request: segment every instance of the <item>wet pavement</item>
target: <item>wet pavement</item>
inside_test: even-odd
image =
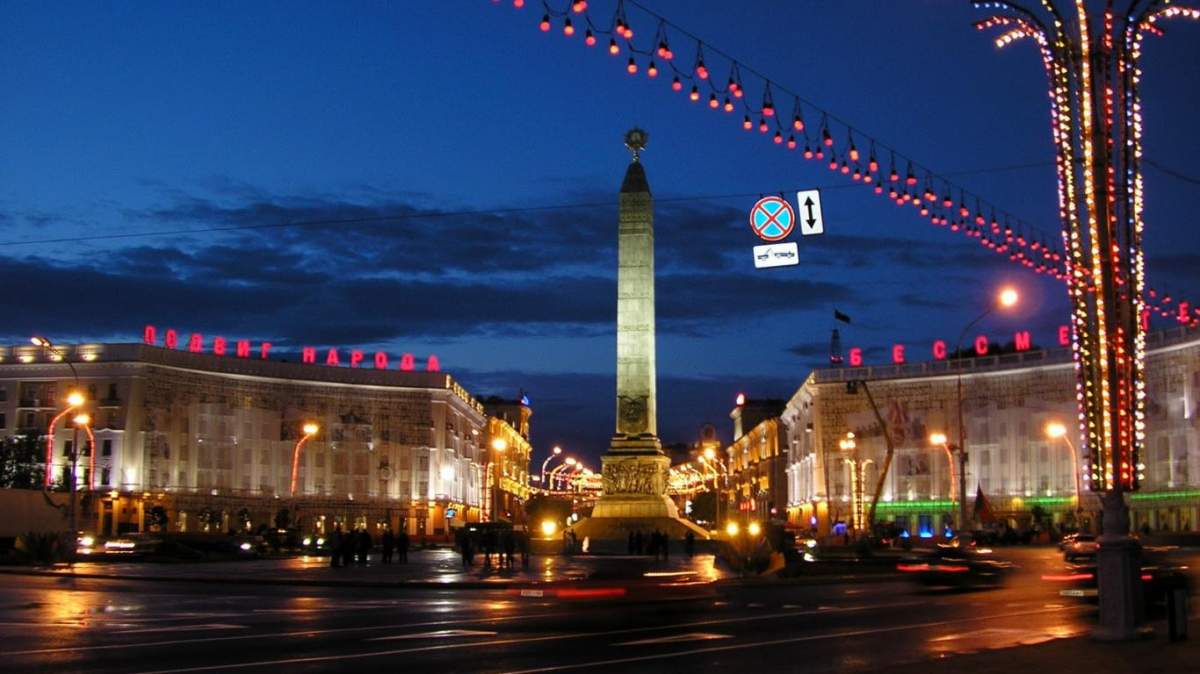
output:
[[[625,588],[623,594],[537,594],[514,588],[334,587],[227,585],[211,582],[151,582],[70,577],[7,576],[0,593],[5,618],[0,624],[0,654],[13,672],[88,671],[155,672],[230,671],[448,671],[542,672],[613,668],[619,671],[686,671],[739,669],[818,672],[924,671],[926,666],[949,672],[957,658],[988,658],[977,671],[1005,671],[1006,654],[1047,647],[1078,651],[1095,618],[1093,605],[1066,600],[1039,576],[1063,566],[1053,548],[1021,548],[996,552],[1021,566],[1007,586],[989,591],[931,591],[897,579],[863,583],[833,581],[816,584],[723,582],[686,584],[691,591],[664,598],[655,588],[682,584],[670,569],[641,570],[645,560],[606,560],[631,571],[620,578],[594,579],[587,588]],[[216,565],[241,578],[270,573],[279,563],[248,562]],[[554,559],[549,564],[564,575],[571,569],[596,570],[592,559]],[[1166,643],[1160,631],[1154,652],[1169,660],[1196,650]],[[296,560],[288,573],[311,574],[337,572]],[[1070,652],[1043,663],[1072,672]],[[340,573],[403,573],[369,567]],[[1156,661],[1141,659],[1146,672]]]

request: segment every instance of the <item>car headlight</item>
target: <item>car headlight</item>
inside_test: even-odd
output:
[[[252,544],[248,542],[244,542],[239,545],[240,549],[244,551],[248,551],[252,549]]]

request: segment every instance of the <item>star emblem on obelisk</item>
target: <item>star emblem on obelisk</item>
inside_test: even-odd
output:
[[[624,138],[624,143],[631,153],[634,161],[638,161],[640,157],[640,152],[644,150],[647,144],[648,138],[647,132],[639,128],[635,127],[626,132]]]

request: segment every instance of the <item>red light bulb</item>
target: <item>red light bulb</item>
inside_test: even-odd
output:
[[[836,157],[831,157],[828,166],[829,169],[835,171],[838,169],[838,163]]]
[[[892,169],[889,176],[889,182],[896,182],[900,179],[895,169]]]
[[[787,146],[789,150],[795,150],[797,146],[797,143],[794,136],[790,135],[787,142]]]
[[[587,29],[585,35],[585,44],[590,47],[596,45],[596,39],[594,35],[590,29]]]
[[[718,99],[714,93],[710,93],[709,107],[715,109],[719,107],[720,103]]]
[[[743,127],[746,131],[752,129],[752,122],[749,115],[744,116]]]
[[[760,118],[759,126],[759,130],[761,133],[765,133],[770,129],[765,119]]]
[[[695,101],[699,101],[699,93],[698,88],[694,85],[691,90],[689,94],[690,100]]]
[[[773,137],[773,142],[776,144],[782,144],[783,138],[780,131],[777,130]]]
[[[587,4],[586,0],[576,0],[572,6],[573,11],[577,13],[583,13],[587,8]]]
[[[620,49],[615,39],[610,39],[609,50],[610,54],[615,55],[619,53]]]
[[[524,0],[513,0],[513,5],[514,7],[519,9],[523,7],[525,3]]]
[[[540,30],[547,33],[550,29],[550,21],[548,15],[544,15],[539,25]]]
[[[883,193],[883,188],[882,183],[877,181],[874,186],[874,193],[878,195]]]
[[[706,67],[702,59],[699,60],[695,69],[696,75],[701,79],[707,79],[709,75],[708,69]]]
[[[950,208],[954,205],[952,200],[949,196],[945,196],[943,200],[942,204],[944,208]]]
[[[806,145],[803,155],[805,159],[811,159],[815,156],[810,146]]]
[[[564,24],[563,31],[564,35],[568,36],[572,36],[575,32],[575,30],[570,19],[571,18],[567,18]]]
[[[803,131],[804,127],[804,123],[801,117],[797,114],[794,118],[793,122],[793,126],[796,131]]]
[[[630,57],[628,61],[627,68],[627,72],[630,74],[636,74],[638,67],[633,57]]]
[[[682,91],[682,84],[677,75],[673,79],[671,86],[672,90],[677,91]]]
[[[879,166],[878,162],[873,155],[869,160],[868,167],[870,172],[873,173],[877,172],[879,170]]]
[[[823,140],[824,145],[830,147],[833,145],[833,140],[827,128],[822,130]]]
[[[649,64],[647,70],[647,74],[650,78],[654,78],[658,75],[658,70],[654,61],[652,60]]]
[[[764,102],[762,110],[763,116],[770,117],[774,116],[775,112],[774,108],[772,104],[768,102]]]
[[[724,100],[723,109],[727,112],[733,112],[734,107],[730,99],[726,96]]]
[[[855,146],[851,144],[849,152],[849,157],[851,161],[857,162],[860,156],[859,152]]]

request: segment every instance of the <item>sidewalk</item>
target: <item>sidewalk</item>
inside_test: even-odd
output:
[[[1095,641],[1086,636],[1057,639],[1031,645],[997,649],[897,665],[884,671],[899,674],[1008,674],[1012,672],[1085,672],[1099,674],[1176,674],[1200,671],[1200,624],[1193,618],[1190,627],[1190,641],[1168,642],[1166,621],[1151,623],[1155,630],[1153,637],[1139,641],[1115,643]]]
[[[241,561],[166,563],[107,563],[87,562],[49,567],[0,567],[0,574],[67,576],[99,579],[270,585],[504,589],[509,588],[543,588],[547,586],[623,582],[657,582],[665,580],[717,581],[728,575],[709,554],[696,556],[690,560],[683,556],[674,556],[666,563],[649,557],[533,555],[528,569],[522,569],[518,558],[515,569],[483,569],[481,556],[477,557],[475,566],[464,570],[458,553],[445,549],[410,551],[408,564],[380,564],[378,555],[372,555],[370,565],[332,568],[327,557],[301,557]]]

